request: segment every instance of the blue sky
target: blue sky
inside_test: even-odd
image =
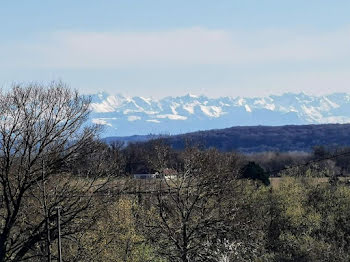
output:
[[[295,0],[291,1],[250,0],[232,1],[181,0],[103,1],[76,0],[72,1],[3,1],[0,6],[0,85],[6,88],[14,82],[47,82],[60,79],[84,93],[104,91],[114,94],[138,95],[160,97],[190,93],[214,96],[259,96],[289,92],[303,92],[313,94],[324,94],[334,92],[350,92],[350,1]]]

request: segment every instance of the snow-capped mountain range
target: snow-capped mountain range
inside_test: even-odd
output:
[[[177,134],[200,130],[224,128],[234,126],[267,125],[275,126],[279,125],[302,124],[341,123],[350,123],[350,94],[336,93],[324,96],[313,96],[302,93],[298,94],[288,93],[278,96],[271,95],[267,97],[253,98],[231,97],[210,98],[205,96],[188,95],[177,97],[167,97],[160,99],[155,99],[140,97],[128,97],[121,95],[110,95],[106,93],[93,94],[91,107],[92,111],[90,121],[104,126],[103,137],[110,136],[121,136],[153,134]]]

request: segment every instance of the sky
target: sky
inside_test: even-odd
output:
[[[0,87],[7,89],[14,83],[27,83],[34,82],[45,83],[61,80],[86,95],[103,91],[112,94],[153,97],[177,96],[189,93],[207,95],[211,97],[228,96],[244,96],[251,97],[290,92],[318,95],[340,92],[350,92],[350,0],[216,0],[109,0],[92,1],[88,0],[30,0],[26,1],[2,1],[0,5]]]

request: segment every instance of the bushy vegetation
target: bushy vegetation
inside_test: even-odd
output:
[[[70,261],[82,254],[80,261],[228,261],[349,261],[350,257],[349,243],[350,231],[349,218],[350,188],[344,184],[318,183],[311,179],[285,177],[276,188],[261,186],[257,187],[255,182],[235,180],[228,183],[230,190],[220,197],[216,196],[217,192],[208,188],[202,193],[201,188],[191,188],[191,194],[185,189],[180,189],[177,185],[171,187],[172,193],[156,193],[152,195],[132,196],[121,195],[113,200],[110,199],[108,204],[97,220],[96,224],[80,237],[81,253],[77,252],[78,248],[70,243],[65,257]]]

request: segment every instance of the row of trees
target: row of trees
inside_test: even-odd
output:
[[[310,151],[314,146],[323,145],[332,145],[349,146],[348,138],[350,134],[350,124],[322,124],[320,125],[296,125],[274,126],[240,126],[222,129],[207,130],[177,135],[166,138],[174,148],[183,149],[186,145],[183,141],[190,140],[201,144],[207,148],[214,147],[222,151],[228,152],[233,150],[237,150],[246,153],[273,151],[280,151],[284,152],[293,151]]]

